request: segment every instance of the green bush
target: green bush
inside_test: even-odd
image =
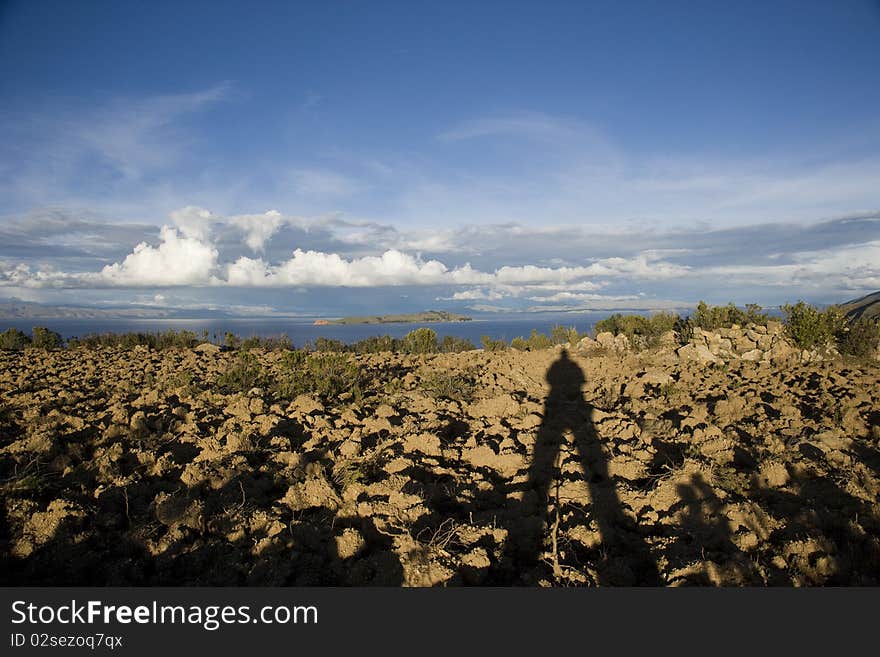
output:
[[[194,332],[186,330],[176,331],[170,330],[156,334],[156,338],[154,346],[158,349],[181,348],[192,348],[201,342]]]
[[[424,375],[419,382],[419,387],[429,396],[435,399],[447,399],[465,402],[470,402],[473,398],[475,387],[473,379],[473,373],[469,371],[461,372],[449,370],[432,370]]]
[[[669,331],[675,330],[681,320],[676,314],[665,312],[660,312],[650,316],[614,314],[607,318],[599,321],[594,327],[594,335],[605,331],[610,332],[615,335],[624,335],[634,344],[640,344],[644,346],[655,346],[662,335]]]
[[[272,337],[251,336],[238,342],[238,348],[245,351],[256,349],[261,349],[265,351],[270,351],[289,350],[293,348],[292,340],[285,334],[280,335],[282,336]]]
[[[843,334],[846,328],[846,320],[843,314],[837,308],[833,306],[821,311],[814,306],[799,300],[795,305],[787,304],[781,307],[785,316],[786,330],[788,335],[797,347],[804,349],[809,349],[819,346],[823,346],[835,340],[837,336]]]
[[[133,333],[117,334],[113,333],[89,334],[68,340],[68,346],[78,348],[95,348],[106,347],[130,349],[139,346],[146,346],[156,349],[191,348],[202,342],[193,331],[178,331],[171,330],[158,333]]]
[[[513,349],[520,351],[524,351],[528,350],[529,346],[528,341],[521,336],[517,336],[511,340],[510,347]]]
[[[45,349],[57,349],[63,347],[63,340],[60,334],[44,327],[34,326],[32,332],[32,346],[36,348]]]
[[[314,343],[314,350],[318,352],[334,352],[341,353],[347,350],[345,344],[338,340],[321,337],[317,337]]]
[[[546,334],[540,333],[535,329],[532,329],[529,338],[525,339],[519,336],[511,341],[511,347],[520,350],[539,350],[546,349],[553,346],[554,342]]]
[[[859,358],[867,358],[873,356],[880,345],[880,325],[877,321],[866,318],[861,318],[850,324],[838,335],[838,348],[841,353]]]
[[[0,334],[0,350],[20,350],[30,345],[31,341],[30,337],[21,331],[13,328],[10,328]]]
[[[281,359],[281,373],[275,385],[276,394],[284,398],[292,398],[305,393],[314,394],[328,400],[333,400],[346,393],[351,394],[356,401],[362,397],[363,376],[358,365],[345,354],[328,352],[311,354],[301,351],[291,351]]]
[[[227,331],[224,337],[224,345],[232,349],[238,349],[241,344],[241,340],[239,336],[231,332]]]
[[[583,336],[573,327],[566,327],[559,325],[557,325],[551,328],[550,340],[553,345],[577,344]]]
[[[476,350],[476,347],[470,340],[446,335],[440,343],[439,349],[441,353],[457,353]]]
[[[436,353],[439,349],[436,332],[429,328],[421,327],[410,332],[404,336],[402,345],[405,352],[411,354],[421,354]]]
[[[253,354],[241,352],[229,364],[226,369],[216,380],[216,385],[227,393],[246,392],[260,385],[263,379],[263,372],[259,362]]]
[[[395,352],[401,350],[401,341],[390,336],[389,335],[370,337],[352,344],[352,349],[359,354],[389,352]]]
[[[725,306],[709,306],[704,301],[700,301],[695,310],[688,319],[691,325],[706,330],[715,330],[721,328],[728,328],[735,324],[742,326],[750,324],[766,325],[770,318],[767,314],[762,312],[762,308],[755,304],[747,304],[744,310],[739,308],[732,302]]]
[[[504,340],[496,340],[487,335],[483,335],[481,338],[481,346],[486,351],[506,351],[508,346]]]

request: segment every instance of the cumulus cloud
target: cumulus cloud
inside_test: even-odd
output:
[[[194,206],[186,206],[186,207],[175,210],[170,213],[170,217],[174,223],[186,237],[201,241],[205,241],[210,238],[212,226],[219,218],[215,217],[209,210]]]
[[[112,286],[135,287],[150,287],[196,285],[203,285],[210,282],[212,273],[217,266],[218,252],[213,246],[196,238],[182,235],[174,228],[165,225],[160,232],[160,245],[153,247],[144,242],[138,244],[123,262],[105,266],[97,276],[98,280]]]
[[[734,289],[761,303],[752,293],[759,289],[776,299],[814,293],[828,299],[845,291],[862,292],[880,288],[880,216],[872,212],[809,225],[767,224],[718,230],[700,229],[628,233],[622,228],[594,232],[582,227],[538,227],[510,224],[446,231],[433,240],[428,232],[410,232],[380,223],[348,220],[337,217],[308,219],[282,215],[279,211],[225,216],[194,205],[171,212],[171,224],[158,230],[158,239],[142,239],[142,225],[109,224],[108,230],[139,244],[104,254],[34,257],[43,241],[52,238],[40,230],[36,221],[10,221],[0,233],[14,237],[16,246],[0,264],[0,285],[5,291],[126,288],[197,287],[217,297],[249,294],[244,290],[290,288],[302,292],[315,288],[378,288],[401,287],[446,288],[431,292],[444,301],[477,303],[503,300],[511,308],[528,300],[539,307],[574,308],[650,305],[662,296],[705,298],[707,290],[726,295]],[[73,237],[101,232],[98,222],[63,218],[48,225]],[[482,252],[454,249],[467,243]],[[425,254],[410,246],[434,246]],[[379,249],[383,242],[395,245]]]
[[[270,238],[277,232],[284,222],[283,216],[277,210],[271,210],[263,214],[236,215],[228,218],[229,223],[237,227],[244,233],[247,246],[254,252],[262,252]]]
[[[388,250],[380,256],[370,256],[348,260],[334,254],[296,249],[289,260],[276,266],[268,265],[260,259],[241,257],[228,267],[227,282],[232,285],[265,286],[323,286],[356,287],[426,285],[448,283],[448,270],[445,265],[435,260],[425,262],[413,256],[394,250]]]

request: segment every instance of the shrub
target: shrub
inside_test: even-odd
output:
[[[236,349],[240,347],[241,343],[239,336],[231,332],[227,331],[224,337],[224,345],[232,349]]]
[[[406,353],[413,354],[419,354],[436,353],[438,350],[437,333],[430,328],[422,327],[409,332],[403,339],[403,349]]]
[[[788,335],[799,348],[808,349],[818,346],[823,346],[834,340],[837,336],[843,333],[846,327],[846,321],[843,315],[837,308],[833,306],[821,311],[814,306],[799,300],[795,305],[787,304],[781,307],[786,319],[786,330]]]
[[[226,369],[216,380],[216,385],[226,393],[241,392],[246,392],[259,385],[263,378],[262,369],[256,357],[252,354],[245,352],[239,354],[230,363]]]
[[[0,334],[0,349],[5,350],[20,350],[28,346],[31,342],[31,338],[21,331],[13,328],[10,328]]]
[[[292,351],[285,355],[280,362],[282,371],[275,388],[278,395],[285,398],[292,398],[305,393],[315,394],[327,400],[335,399],[346,393],[350,393],[357,401],[362,395],[362,374],[358,365],[345,354],[328,352],[311,354],[303,351]]]
[[[246,351],[259,348],[261,345],[261,341],[260,337],[256,336],[251,336],[240,341],[239,349]]]
[[[615,313],[608,317],[597,322],[594,327],[594,334],[598,334],[604,332],[609,332],[615,335],[622,334],[630,338],[637,334],[642,334],[647,330],[648,320],[646,317],[639,315],[624,315],[620,313]]]
[[[631,342],[645,346],[654,346],[662,335],[668,331],[675,330],[681,320],[676,314],[665,312],[659,312],[649,317],[641,315],[625,315],[618,313],[596,323],[594,330],[595,335],[606,330],[616,335],[621,334],[626,336]]]
[[[725,306],[709,306],[704,301],[700,301],[695,310],[689,318],[690,325],[709,330],[715,330],[719,328],[729,327],[735,324],[742,326],[749,324],[766,324],[769,320],[769,316],[762,312],[761,306],[754,304],[747,304],[744,311],[731,302]]]
[[[440,352],[445,353],[458,353],[468,351],[472,351],[476,349],[475,345],[470,340],[446,335],[442,340],[439,347]]]
[[[487,335],[481,336],[481,346],[486,351],[503,351],[507,350],[507,343],[503,340],[496,340]]]
[[[574,344],[578,342],[583,336],[573,327],[564,327],[556,324],[551,330],[549,337],[533,328],[528,339],[519,336],[511,340],[510,347],[521,351],[530,350],[540,350],[549,348],[555,345]]]
[[[521,336],[517,336],[511,340],[510,347],[517,350],[522,351],[528,350],[529,346],[528,341]]]
[[[34,326],[32,332],[32,346],[36,348],[45,349],[56,349],[63,347],[63,340],[60,334],[44,327]]]
[[[551,328],[550,340],[553,345],[576,344],[583,336],[573,327],[565,327],[558,325]]]
[[[880,345],[880,323],[867,318],[861,318],[850,324],[838,335],[838,348],[841,353],[859,358],[867,358],[873,355]]]
[[[237,348],[244,350],[262,349],[268,351],[288,350],[293,348],[292,340],[285,334],[278,336],[263,337],[257,336],[251,336],[243,340],[239,340],[238,336],[234,336],[232,342],[236,344]],[[233,334],[227,333],[227,340]]]
[[[449,370],[432,370],[423,376],[419,384],[420,388],[429,396],[435,399],[447,399],[465,402],[472,401],[475,386],[472,371],[461,372]]]
[[[355,352],[360,354],[369,353],[392,352],[401,350],[401,341],[385,334],[384,336],[378,336],[370,337],[355,343],[352,347]]]
[[[346,345],[342,342],[338,340],[321,337],[317,337],[314,343],[314,350],[318,352],[335,352],[340,353],[346,351]]]
[[[155,347],[159,349],[174,348],[191,348],[199,344],[199,340],[194,332],[186,330],[178,331],[169,330],[161,333],[156,333]]]

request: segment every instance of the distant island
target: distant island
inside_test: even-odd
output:
[[[337,319],[317,319],[313,325],[339,325],[362,324],[409,323],[440,322],[453,322],[470,321],[472,317],[444,311],[428,311],[416,313],[375,316],[354,316]]]

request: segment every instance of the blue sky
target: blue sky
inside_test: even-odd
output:
[[[370,310],[662,307],[708,301],[774,304],[799,298],[828,303],[880,289],[880,5],[876,2],[300,2],[34,2],[0,4],[0,299],[121,306],[129,304],[331,314]]]

